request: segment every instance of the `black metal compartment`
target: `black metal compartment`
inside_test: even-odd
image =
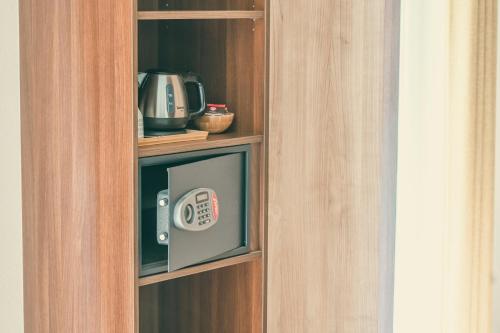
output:
[[[249,145],[231,147],[145,158],[139,159],[139,239],[140,273],[141,277],[174,270],[189,266],[242,254],[248,253],[250,240],[248,211],[249,189],[249,166],[251,155]],[[170,220],[169,245],[158,245],[156,227],[157,219],[157,194],[168,188],[173,203],[184,193],[196,187],[214,188],[218,192],[221,213],[218,224],[209,230],[193,233],[177,229]],[[170,207],[170,216],[172,216],[174,203]]]

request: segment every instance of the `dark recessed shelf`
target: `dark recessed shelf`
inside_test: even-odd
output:
[[[139,286],[145,286],[154,284],[175,279],[200,273],[240,264],[254,261],[262,258],[262,251],[254,251],[247,254],[216,261],[187,268],[172,272],[160,274],[142,278],[139,279]]]
[[[259,143],[263,141],[263,135],[243,135],[236,133],[223,134],[209,135],[208,140],[191,141],[162,144],[140,147],[138,149],[138,154],[139,158],[145,157],[158,156],[176,153],[192,151],[209,149],[248,144]]]
[[[139,11],[137,16],[138,20],[190,20],[188,19],[197,20],[204,20],[227,19],[260,19],[264,18],[264,11],[244,10],[239,11],[237,10],[215,10],[213,11]]]

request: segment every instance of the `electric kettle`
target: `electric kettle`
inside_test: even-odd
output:
[[[192,73],[182,74],[155,70],[148,72],[139,89],[139,108],[142,112],[144,119],[144,126],[146,130],[153,131],[164,131],[184,129],[191,119],[204,113],[206,107],[204,87],[198,75]],[[197,95],[194,99],[193,93]],[[188,96],[188,91],[192,93]]]

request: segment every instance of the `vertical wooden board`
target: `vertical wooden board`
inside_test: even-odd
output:
[[[159,37],[156,41],[159,50],[156,67],[179,73],[192,72],[199,74],[202,78],[208,103],[223,103],[226,99],[226,71],[225,67],[226,57],[226,22],[222,20],[177,20],[173,21],[161,21],[158,23],[159,27]],[[156,52],[152,49],[151,51],[147,50],[141,50],[141,54],[147,55],[150,52]]]
[[[233,130],[239,133],[244,133],[253,132],[254,125],[254,110],[253,106],[254,98],[254,89],[253,85],[254,79],[254,73],[262,70],[261,66],[254,63],[253,59],[254,39],[253,22],[249,20],[229,20],[227,23],[227,59],[226,65],[227,81],[227,104],[230,111],[235,113],[236,120],[233,125]],[[255,111],[261,112],[262,110]]]
[[[22,0],[20,4],[22,162],[23,170],[23,220],[25,332],[134,332],[134,268],[134,212],[135,136],[134,119],[136,112],[133,100],[134,75],[133,70],[134,0],[120,0],[109,2],[94,0]]]
[[[250,180],[249,185],[250,194],[249,197],[249,213],[248,220],[250,224],[250,242],[249,247],[250,251],[262,250],[262,246],[263,242],[261,238],[264,232],[264,227],[262,224],[264,220],[262,217],[262,207],[264,206],[262,202],[264,189],[262,184],[263,174],[261,169],[263,156],[262,147],[260,144],[255,144],[251,146],[251,157],[249,175]]]
[[[399,0],[382,0],[366,1],[332,0],[313,1],[270,1],[270,81],[268,139],[268,176],[269,182],[267,264],[268,274],[267,297],[267,332],[392,332],[393,260],[396,188],[397,122]]]
[[[265,99],[267,86],[266,83],[266,52],[266,25],[267,19],[257,20],[253,22],[253,65],[254,69],[253,78],[253,131],[260,134],[264,132],[266,109]]]
[[[227,78],[227,103],[230,111],[235,113],[236,120],[232,128],[235,131],[242,134],[249,133],[263,133],[263,125],[264,105],[265,41],[265,28],[263,20],[254,21],[250,20],[227,20],[227,61],[226,66]]]
[[[136,0],[137,2],[137,10],[140,11],[146,11],[161,10],[161,8],[166,4],[162,2],[164,1],[158,0]]]
[[[227,104],[230,111],[235,113],[236,119],[230,130],[244,135],[263,132],[264,96],[264,58],[265,54],[264,39],[265,29],[263,21],[253,22],[249,20],[182,20],[170,21],[166,20],[158,22],[139,22],[139,34],[141,39],[139,43],[139,69],[144,70],[151,68],[162,68],[174,72],[194,72],[200,75],[203,81],[208,103],[219,104]],[[159,30],[159,36],[155,35]]]
[[[138,46],[137,53],[138,71],[142,72],[146,72],[152,69],[159,68],[159,57],[160,53],[158,49],[159,49],[159,36],[158,36],[161,24],[161,22],[157,21],[140,21],[138,24],[137,34],[138,32],[137,43]]]

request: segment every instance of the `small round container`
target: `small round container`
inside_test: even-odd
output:
[[[234,119],[234,113],[228,112],[226,105],[218,104],[207,104],[207,112],[202,116],[194,120],[196,127],[201,130],[209,132],[211,134],[217,134],[222,133],[228,129],[231,125]]]

